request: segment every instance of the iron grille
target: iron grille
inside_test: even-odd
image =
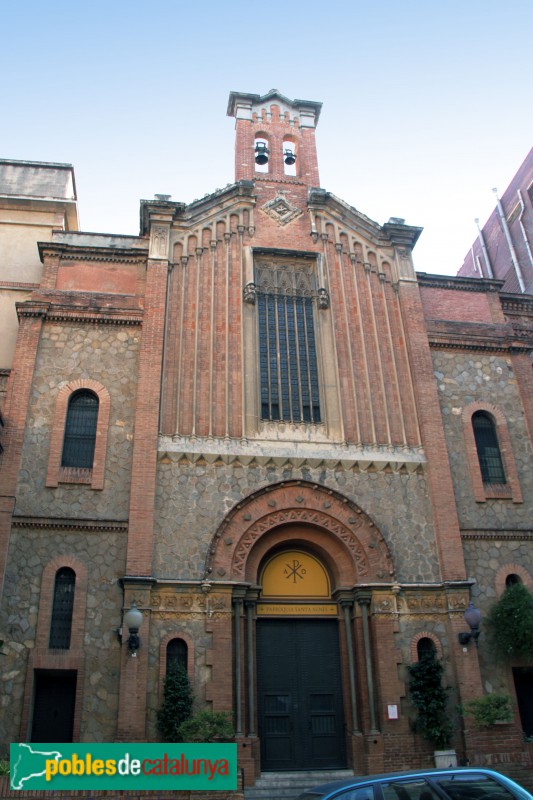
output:
[[[75,574],[73,570],[69,568],[61,568],[56,574],[55,581],[49,644],[49,649],[69,649],[70,645],[75,585]]]
[[[498,441],[494,422],[488,415],[482,412],[477,412],[472,416],[472,421],[476,445],[483,483],[492,484],[505,484],[506,480]]]
[[[91,392],[83,390],[72,395],[68,407],[65,429],[61,466],[65,467],[92,468],[93,464],[96,435],[99,402],[97,396]]]
[[[166,668],[167,674],[171,671],[174,666],[181,665],[186,671],[188,667],[188,648],[186,642],[179,638],[175,638],[168,642],[166,653]]]
[[[261,416],[263,420],[319,423],[321,420],[319,397],[317,359],[312,298],[258,293],[259,339],[261,399]]]

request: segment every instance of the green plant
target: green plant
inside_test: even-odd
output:
[[[513,718],[513,712],[511,699],[510,695],[493,693],[479,698],[476,698],[464,704],[464,712],[473,719],[474,725],[479,728],[492,726],[499,722],[511,722]]]
[[[187,742],[211,742],[219,740],[226,740],[234,738],[234,731],[232,721],[232,716],[230,712],[215,712],[208,710],[203,710],[195,713],[181,725],[179,731],[182,741]]]
[[[420,660],[408,667],[410,678],[409,686],[411,700],[417,711],[417,716],[413,727],[437,749],[446,748],[451,742],[453,730],[453,725],[447,712],[448,690],[442,686],[442,680],[444,669],[442,663],[432,651],[421,656]]]
[[[533,595],[522,583],[517,583],[508,587],[497,602],[490,609],[484,622],[489,646],[494,656],[500,660],[533,659]]]
[[[171,666],[165,678],[163,694],[163,702],[157,714],[158,727],[163,740],[167,742],[181,742],[179,731],[181,725],[192,714],[193,696],[187,672],[181,664],[177,663]]]
[[[9,775],[10,771],[10,763],[9,761],[4,759],[0,759],[0,776],[3,775]]]

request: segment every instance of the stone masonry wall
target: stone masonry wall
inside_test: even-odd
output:
[[[81,722],[82,738],[87,741],[112,741],[115,735],[118,695],[120,645],[114,631],[121,625],[122,591],[118,582],[125,569],[126,531],[66,530],[23,528],[14,527],[12,531],[5,587],[4,603],[0,626],[5,642],[3,649],[0,702],[0,742],[20,741],[19,730],[29,655],[35,646],[37,618],[42,597],[41,593],[43,569],[51,560],[61,556],[74,557],[85,565],[89,575],[84,626],[84,696]],[[60,655],[66,651],[55,651]]]
[[[432,353],[449,455],[461,529],[530,529],[533,507],[533,473],[530,466],[533,453],[526,426],[521,402],[513,372],[512,360],[504,355],[483,353],[436,350]],[[462,414],[464,407],[473,402],[485,402],[500,408],[507,422],[524,501],[518,505],[510,499],[490,499],[483,503],[475,503],[464,440]]]
[[[44,324],[41,338],[28,414],[22,463],[17,493],[17,514],[25,516],[110,519],[127,519],[128,511],[137,362],[140,328],[132,326],[60,324]],[[46,489],[44,485],[50,446],[50,432],[58,390],[71,380],[90,378],[103,384],[112,396],[104,490],[97,492],[86,486],[61,484],[55,489]]]
[[[301,479],[329,487],[344,494],[370,516],[384,537],[391,551],[397,579],[401,581],[439,581],[439,575],[431,511],[427,496],[427,482],[424,474],[403,474],[388,472],[361,472],[308,469],[277,470],[268,468],[159,463],[158,474],[157,520],[154,577],[161,579],[197,580],[202,578],[208,550],[215,532],[227,513],[239,502],[258,489],[284,480]]]

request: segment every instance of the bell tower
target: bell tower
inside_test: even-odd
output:
[[[320,187],[315,136],[315,128],[318,121],[322,104],[314,101],[290,100],[274,88],[264,96],[234,92],[230,93],[227,114],[236,118],[235,181],[263,179],[303,184],[309,187]]]

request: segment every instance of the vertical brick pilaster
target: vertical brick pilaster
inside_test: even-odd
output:
[[[439,556],[441,576],[445,580],[465,580],[466,572],[453,486],[440,408],[418,284],[413,281],[400,280],[399,296],[412,372],[422,440],[427,459],[428,487],[434,519],[437,549]]]
[[[14,507],[17,483],[21,462],[24,437],[31,388],[43,318],[41,313],[21,317],[14,359],[14,366],[8,379],[5,410],[4,408],[5,430],[3,439],[4,451],[0,457],[0,595],[2,591],[10,532],[12,514]]]
[[[138,388],[135,417],[127,564],[127,575],[150,576],[152,569],[154,512],[161,374],[162,362],[167,266],[167,261],[148,260],[145,305],[139,363]]]

